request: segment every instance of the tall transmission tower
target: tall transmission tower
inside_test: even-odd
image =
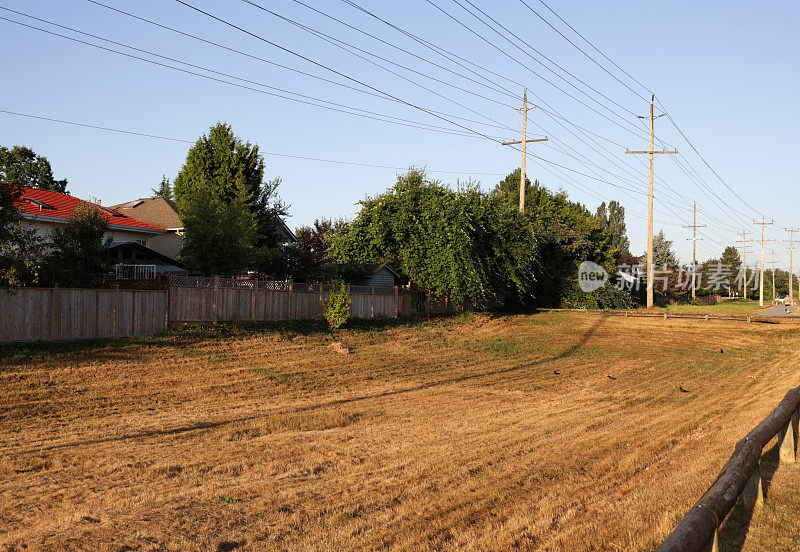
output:
[[[787,228],[786,230],[790,235],[790,239],[788,240],[789,246],[788,250],[790,263],[789,264],[789,295],[790,305],[794,305],[793,292],[793,281],[794,277],[793,270],[793,261],[794,239],[794,233],[799,231],[797,229]]]
[[[745,301],[747,298],[747,265],[746,261],[747,245],[747,235],[749,232],[743,229],[742,232],[742,271],[743,269],[742,282],[743,297]]]
[[[528,106],[527,101],[527,87],[524,87],[523,104],[522,108],[513,108],[521,111],[523,115],[522,132],[522,139],[517,141],[502,142],[502,145],[510,145],[521,144],[521,149],[522,155],[521,162],[519,212],[524,212],[525,206],[525,192],[526,170],[526,145],[530,142],[536,142],[547,141],[548,137],[528,140],[526,132],[527,124],[527,112],[529,108],[532,109],[538,107],[535,105]]]
[[[697,267],[696,258],[696,242],[698,239],[696,236],[696,232],[697,228],[705,227],[707,225],[697,225],[697,212],[700,211],[696,206],[696,201],[695,201],[692,208],[693,218],[693,225],[685,225],[684,228],[692,228],[693,234],[692,240],[693,244],[692,270],[691,291],[691,297],[696,298],[696,271]]]
[[[649,118],[650,123],[649,144],[649,150],[643,151],[636,151],[626,150],[626,153],[633,154],[648,154],[649,158],[648,212],[647,262],[647,308],[652,308],[653,304],[653,204],[654,154],[678,154],[677,150],[672,151],[664,150],[654,150],[654,123],[655,119],[664,115],[654,116],[654,95],[651,95],[650,112],[649,117],[645,116],[637,116],[643,119]]]
[[[766,241],[765,237],[765,226],[774,224],[774,221],[767,222],[765,217],[762,216],[762,222],[753,221],[753,225],[761,225],[761,257],[759,271],[759,306],[764,307],[763,293],[764,281],[764,246],[767,241],[775,241],[771,239]]]

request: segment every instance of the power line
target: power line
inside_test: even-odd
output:
[[[597,52],[613,65],[650,94],[652,94],[649,88],[644,85],[626,71],[599,49],[583,35],[579,32],[566,21],[547,4],[542,0],[538,1],[543,5],[554,15]],[[537,12],[524,0],[520,0],[523,4],[572,45],[612,77],[645,101],[647,100],[646,96],[640,95],[617,77],[610,72],[576,44],[557,29]]]
[[[144,137],[189,144],[195,144],[198,140],[190,140],[116,128],[49,117],[1,109],[0,113],[51,122],[129,135]],[[374,168],[401,170],[407,170],[409,167],[382,165],[314,157],[268,151],[262,151],[263,154],[296,159]],[[485,176],[507,176],[502,173],[459,171],[432,169],[425,168],[428,172]]]
[[[420,106],[401,99],[376,87],[372,86],[332,68],[287,48],[225,20],[208,12],[181,0],[174,0],[178,3],[209,17],[226,25],[236,29],[277,48],[285,52],[300,58],[319,67],[345,78],[374,91],[395,99],[408,106],[417,109],[435,117],[443,120],[453,125],[493,141],[497,142],[500,140],[460,124]]]
[[[352,50],[365,54],[429,79],[472,95],[498,104],[502,106],[512,108],[511,105],[469,90],[454,84],[418,71],[407,66],[393,61],[336,38],[263,7],[249,0],[242,1],[293,25],[361,59],[425,90],[445,100],[471,112],[483,117],[497,125],[503,125],[498,121],[489,117],[480,111],[471,108],[421,84],[357,53]],[[512,127],[506,125],[501,127],[515,132]]]
[[[614,124],[640,138],[643,136],[638,135],[632,130],[626,127],[590,106],[532,69],[490,41],[482,35],[439,6],[431,0],[425,1],[438,10],[446,16],[461,26],[496,50],[536,76],[590,110]],[[639,129],[634,125],[630,125],[634,128]]]
[[[106,51],[162,67],[221,83],[304,104],[361,117],[414,128],[455,135],[473,137],[476,133],[481,137],[499,141],[499,137],[491,137],[473,130],[456,123],[458,127],[467,128],[467,132],[422,122],[397,117],[342,104],[270,86],[265,84],[179,60],[122,43],[66,27],[55,23],[51,24],[137,51],[209,72],[281,92],[281,93],[272,92],[234,82],[163,63],[82,40],[45,29],[3,17],[0,19],[12,23],[58,37]],[[285,96],[291,94],[298,97]]]
[[[363,30],[299,0],[292,0],[296,3],[310,10],[364,35],[409,55],[424,62],[429,64],[474,83],[505,95],[516,99],[516,95],[507,89],[500,88],[474,79],[417,54],[374,35]]]

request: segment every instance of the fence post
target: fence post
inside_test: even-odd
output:
[[[94,338],[100,338],[100,323],[99,319],[100,315],[100,290],[96,289],[95,292],[95,319]]]
[[[253,282],[253,291],[251,305],[251,309],[252,321],[255,322],[257,321],[257,312],[256,314],[257,306],[257,295],[259,284],[258,278],[255,278]]]
[[[762,481],[760,473],[760,466],[756,464],[756,468],[748,480],[742,493],[742,497],[744,501],[748,506],[752,506],[758,508],[763,506],[763,490]]]
[[[119,333],[119,326],[118,322],[119,314],[119,285],[115,283],[114,288],[114,303],[113,312],[114,318],[113,322],[114,330],[114,338],[118,337]]]
[[[351,295],[350,293],[351,287],[350,283],[346,284],[346,292],[347,296],[351,299]],[[351,300],[349,312],[349,313],[350,318],[353,314],[352,300]]]
[[[395,319],[399,318],[399,286],[395,284],[394,288],[395,306]]]
[[[51,328],[52,334],[51,338],[53,342],[58,340],[59,326],[59,285],[55,283],[52,292],[52,308],[51,306],[52,314]]]
[[[294,317],[294,299],[293,284],[293,280],[291,279],[289,280],[288,305],[288,319],[293,321]]]
[[[715,529],[712,537],[705,547],[704,552],[719,552],[719,548],[718,529]]]
[[[320,281],[319,286],[320,286],[319,295],[320,307],[322,315],[322,318],[324,318],[324,283]]]
[[[796,463],[796,449],[798,434],[798,417],[800,410],[796,409],[793,413],[791,418],[786,427],[779,433],[779,437],[780,446],[779,455],[781,463]]]
[[[375,314],[374,315],[375,301],[375,285],[371,286],[371,318],[374,318]]]
[[[171,277],[167,276],[166,283],[166,291],[165,300],[166,304],[165,321],[165,330],[169,329],[170,320],[171,298],[171,291],[170,278]]]
[[[214,292],[213,307],[214,319],[213,323],[218,325],[218,311],[219,289],[219,276],[215,275],[214,278]]]

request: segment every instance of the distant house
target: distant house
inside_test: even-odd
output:
[[[341,277],[349,284],[361,286],[392,287],[402,284],[407,280],[385,263],[370,263],[366,264],[325,264],[317,275],[326,281],[335,277]]]
[[[154,240],[147,246],[173,259],[178,257],[182,248],[182,244],[184,233],[184,228],[180,218],[177,203],[157,196],[156,198],[142,198],[117,205],[112,207],[120,212],[148,223],[163,227],[167,232]],[[281,219],[281,226],[279,230],[281,243],[294,243],[298,241],[295,235]]]
[[[90,205],[102,211],[110,227],[104,237],[112,239],[107,253],[116,261],[114,269],[118,274],[131,274],[145,271],[150,273],[148,277],[168,273],[186,273],[184,266],[169,256],[150,248],[150,244],[157,243],[168,231],[163,227],[140,220],[115,209],[88,202],[66,194],[31,188],[25,188],[20,199],[16,204],[21,212],[23,228],[33,229],[41,240],[49,240],[54,229],[67,223],[72,219],[75,211],[80,205]],[[145,268],[130,268],[138,265]]]
[[[397,272],[392,269],[385,263],[368,264],[361,265],[361,277],[358,285],[366,286],[387,287],[392,287],[399,284],[403,279]]]
[[[32,188],[24,188],[21,198],[16,204],[20,211],[23,219],[22,226],[33,230],[43,239],[48,239],[55,228],[64,225],[72,218],[75,211],[80,205],[91,205],[101,210],[106,217],[109,227],[106,237],[110,237],[113,242],[136,242],[147,247],[151,240],[166,233],[163,227],[142,221],[122,213],[114,209],[88,202],[69,195],[50,191]]]
[[[158,197],[156,198],[142,198],[113,206],[114,209],[126,215],[165,229],[165,233],[151,239],[149,243],[142,244],[172,259],[176,259],[179,255],[182,248],[184,229],[179,216],[177,206],[174,201]]]

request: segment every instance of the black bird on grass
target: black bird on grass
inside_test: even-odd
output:
[[[556,375],[560,375],[560,372],[556,370],[553,370],[553,373]]]
[[[679,386],[679,388],[680,392],[685,393],[689,393],[690,391],[685,389],[681,386]]]
[[[606,376],[610,379],[609,380],[613,381],[617,379],[617,378],[610,375],[608,375]]]

